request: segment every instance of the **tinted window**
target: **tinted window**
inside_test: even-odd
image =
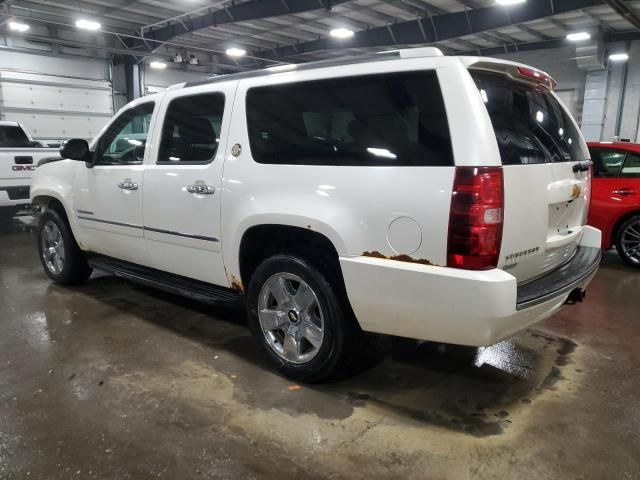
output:
[[[111,124],[98,143],[96,165],[117,165],[140,164],[143,160],[149,128],[154,107],[154,103],[150,102],[135,107],[124,112]]]
[[[201,94],[173,99],[169,105],[163,126],[161,144],[157,163],[168,164],[181,163],[185,164],[210,162],[214,157],[217,150],[225,102],[224,94],[218,93]]]
[[[615,177],[619,175],[622,166],[625,159],[626,153],[612,150],[598,149],[590,149],[591,157],[594,164],[594,172],[596,176],[605,177]]]
[[[626,177],[640,177],[640,155],[633,153],[629,153],[626,158],[624,165],[621,172],[621,176]]]
[[[19,126],[0,126],[0,148],[22,148],[35,146]]]
[[[247,112],[251,151],[254,159],[261,163],[323,165],[337,165],[448,166],[454,164],[445,109],[437,76],[433,71],[362,76],[314,81],[249,89],[247,96]]]
[[[492,122],[502,159],[504,165],[532,164],[551,162],[580,161],[587,159],[589,155],[583,146],[580,135],[571,119],[559,102],[545,89],[514,81],[503,75],[476,71],[471,73],[485,103]]]

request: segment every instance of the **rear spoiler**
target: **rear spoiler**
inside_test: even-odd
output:
[[[467,67],[472,70],[480,70],[503,74],[515,81],[529,84],[533,84],[546,87],[550,90],[554,90],[558,84],[550,75],[543,71],[532,67],[512,62],[507,62],[494,59],[482,59],[468,64]]]

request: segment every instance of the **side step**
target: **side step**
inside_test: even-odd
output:
[[[138,283],[156,288],[168,292],[213,305],[236,306],[242,305],[243,294],[237,291],[204,282],[146,267],[109,257],[91,254],[88,258],[89,265],[95,269]]]

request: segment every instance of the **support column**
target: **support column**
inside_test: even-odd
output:
[[[141,79],[140,65],[136,63],[135,58],[128,56],[125,61],[125,80],[127,100],[129,102],[142,96],[141,87],[142,84]]]

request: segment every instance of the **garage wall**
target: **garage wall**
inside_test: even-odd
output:
[[[57,142],[74,137],[91,139],[113,115],[113,99],[110,79],[110,69],[108,61],[85,58],[72,58],[43,55],[16,50],[0,50],[0,119],[22,122],[35,139],[51,142]]]
[[[205,71],[203,66],[198,68],[202,69],[198,71],[184,70],[170,66],[163,70],[157,69],[153,69],[145,65],[143,83],[145,87],[145,94],[154,93],[161,91],[174,84],[185,82],[202,81],[209,78],[211,74]]]

